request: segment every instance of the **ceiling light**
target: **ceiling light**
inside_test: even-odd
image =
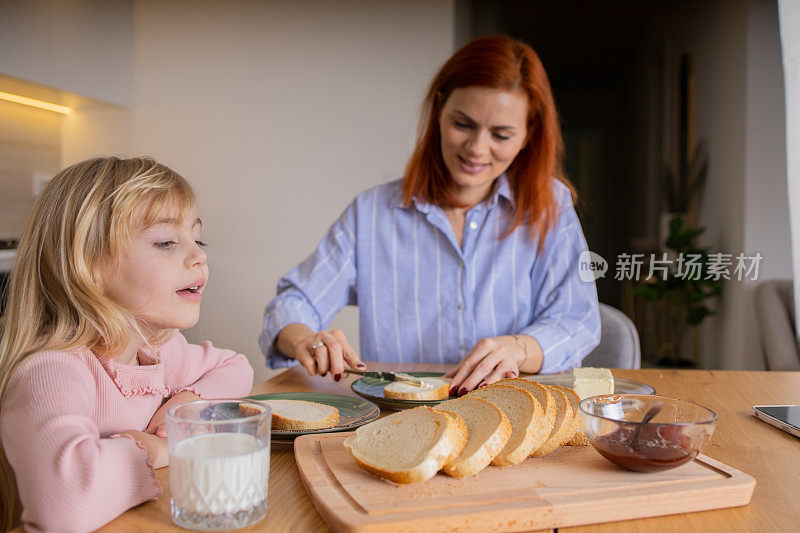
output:
[[[42,101],[12,94],[3,92],[0,92],[0,99],[12,102],[30,106],[55,112],[62,114],[68,115],[72,113],[72,109],[68,107]]]

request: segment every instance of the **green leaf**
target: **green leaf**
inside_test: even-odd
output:
[[[641,284],[634,287],[633,292],[635,296],[643,299],[647,301],[657,301],[661,299],[663,295],[662,291],[657,285],[651,284]]]

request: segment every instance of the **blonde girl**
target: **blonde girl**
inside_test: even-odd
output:
[[[170,169],[149,158],[120,159],[108,156],[80,162],[55,175],[37,198],[22,235],[11,277],[8,308],[0,326],[0,420],[3,527],[14,527],[20,518],[27,531],[94,530],[128,509],[161,494],[152,469],[167,465],[165,412],[171,405],[203,397],[241,397],[249,392],[254,372],[244,356],[208,344],[192,345],[176,330],[192,327],[199,319],[199,307],[208,274],[194,192],[186,180]]]

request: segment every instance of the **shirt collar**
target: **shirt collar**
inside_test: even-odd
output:
[[[515,206],[515,200],[506,173],[502,173],[495,181],[492,193],[488,199],[482,204],[489,208],[494,207],[497,203],[499,198],[502,197],[513,207]],[[411,202],[417,210],[426,215],[430,212],[431,204],[427,200],[421,199],[414,195],[412,197]],[[394,203],[395,207],[403,207],[402,194],[402,189],[395,196]]]

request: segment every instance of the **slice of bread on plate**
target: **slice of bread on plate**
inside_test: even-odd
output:
[[[276,400],[267,400],[263,402],[270,406],[272,413],[272,429],[285,430],[308,430],[335,427],[339,422],[339,411],[334,407],[324,404],[300,400]]]
[[[403,484],[420,482],[431,478],[446,464],[457,457],[462,452],[467,440],[467,426],[459,416],[425,406],[411,409],[395,413],[358,428],[355,433],[344,440],[343,445],[350,453],[359,467],[384,479]]]
[[[512,427],[512,433],[506,445],[492,461],[494,465],[503,466],[516,464],[528,457],[531,452],[541,446],[549,434],[550,428],[544,425],[542,407],[532,394],[526,390],[509,385],[493,384],[474,390],[466,395],[467,398],[478,398],[486,400],[494,404],[501,409],[508,418]]]
[[[499,407],[485,400],[478,398],[463,397],[439,403],[435,409],[459,415],[467,427],[467,441],[465,447],[458,456],[443,467],[445,473],[454,477],[464,477],[474,475],[485,468],[501,451],[507,443],[512,433],[511,425],[507,417]]]
[[[449,396],[450,378],[426,377],[419,379],[426,385],[426,389],[407,382],[395,381],[384,387],[384,398],[391,399],[414,400],[424,400],[428,401],[445,399]]]

